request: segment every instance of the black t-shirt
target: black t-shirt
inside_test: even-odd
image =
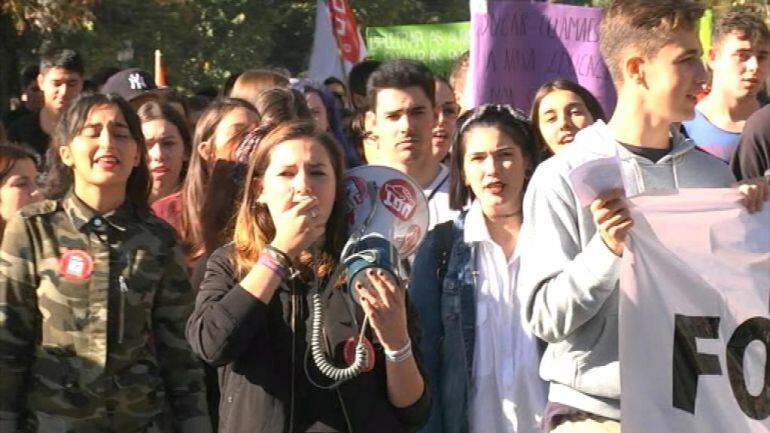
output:
[[[45,157],[50,143],[50,137],[47,133],[43,131],[40,125],[40,112],[38,111],[29,114],[19,119],[12,124],[8,131],[8,137],[11,142],[16,142],[28,146],[38,153],[41,161],[45,161]]]
[[[670,144],[668,149],[659,149],[643,147],[628,144],[620,142],[619,143],[626,149],[636,155],[646,158],[655,163],[656,163],[665,156],[668,155],[671,150]]]
[[[33,112],[22,105],[22,106],[15,110],[9,112],[4,115],[2,119],[3,125],[7,131],[17,120],[18,120]]]
[[[766,106],[756,112],[747,120],[736,150],[733,155],[730,165],[734,174],[738,180],[749,179],[763,176],[770,168],[770,106]]]

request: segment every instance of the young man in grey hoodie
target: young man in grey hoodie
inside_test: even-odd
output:
[[[688,188],[728,187],[736,183],[728,166],[714,156],[699,150],[671,125],[693,117],[697,93],[706,77],[701,60],[702,51],[697,32],[697,22],[705,9],[695,0],[615,0],[607,9],[601,25],[601,49],[618,92],[617,108],[609,123],[598,122],[578,133],[574,143],[539,166],[531,179],[524,201],[524,226],[522,230],[520,286],[528,295],[525,316],[534,333],[548,344],[539,369],[541,376],[550,383],[549,402],[544,421],[546,432],[620,432],[620,380],[618,360],[618,282],[621,256],[626,235],[633,224],[624,196]],[[568,175],[572,170],[588,162],[604,158],[619,158],[626,192],[616,190],[604,191],[589,205],[582,206]],[[760,184],[740,186],[750,211],[760,207],[765,193]]]

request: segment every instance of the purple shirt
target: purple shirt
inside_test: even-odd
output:
[[[695,117],[691,120],[682,123],[688,135],[695,143],[699,147],[726,162],[729,162],[738,144],[740,137],[740,133],[726,131],[716,126],[697,109],[695,111]]]

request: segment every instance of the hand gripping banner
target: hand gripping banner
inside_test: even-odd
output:
[[[763,213],[749,215],[740,202],[741,197],[735,190],[721,189],[682,190],[678,195],[638,197],[632,200],[632,215],[635,223],[623,256],[620,287],[620,344],[622,428],[624,433],[653,432],[704,433],[757,433],[770,431],[770,303],[770,203],[766,203]]]

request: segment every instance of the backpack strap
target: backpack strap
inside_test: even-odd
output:
[[[437,268],[437,276],[439,284],[442,284],[448,270],[448,265],[454,242],[453,230],[454,228],[454,221],[450,220],[439,224],[434,227],[436,242],[435,249]]]

